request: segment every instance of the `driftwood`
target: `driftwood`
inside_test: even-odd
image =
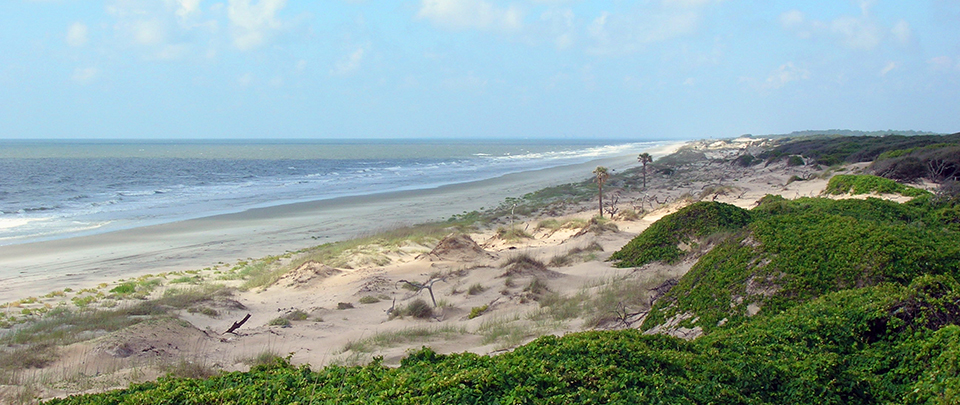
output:
[[[233,325],[223,334],[233,333],[247,321],[252,316],[249,313],[241,320],[233,323]]]
[[[396,283],[404,283],[416,289],[415,293],[418,293],[424,289],[428,290],[430,294],[434,307],[437,307],[437,305],[432,288],[435,283],[439,281],[444,281],[445,283],[445,278],[438,278],[434,279],[431,279],[424,283],[413,282],[406,280],[400,280]]]

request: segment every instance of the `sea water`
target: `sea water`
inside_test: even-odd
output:
[[[638,153],[664,142],[587,141],[423,140],[308,140],[111,141],[0,140],[0,245],[62,238],[215,215],[289,203],[396,191],[422,189],[493,178],[507,174],[586,162],[594,159]]]

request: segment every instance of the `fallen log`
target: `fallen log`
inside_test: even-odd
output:
[[[243,319],[237,322],[232,323],[234,324],[223,334],[234,333],[235,335],[235,330],[242,326],[251,316],[252,315],[248,313]]]

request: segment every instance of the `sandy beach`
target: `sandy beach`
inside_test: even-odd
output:
[[[81,318],[101,312],[106,318],[91,322],[115,322],[148,311],[150,320],[122,328],[77,325],[83,336],[60,346],[52,358],[16,378],[17,384],[0,385],[0,398],[28,394],[49,397],[116,388],[164,375],[201,376],[222,371],[245,370],[262,359],[289,355],[294,363],[320,367],[331,364],[362,364],[379,355],[387,365],[397,365],[409,349],[427,345],[442,353],[469,351],[480,354],[497,354],[542,335],[593,329],[629,328],[643,316],[657,287],[686,273],[697,259],[670,265],[652,263],[639,268],[617,268],[605,259],[657,220],[696,200],[713,200],[751,209],[767,193],[791,198],[819,195],[829,176],[813,176],[813,169],[779,164],[743,168],[715,159],[743,152],[744,143],[693,143],[707,158],[676,166],[680,170],[669,176],[651,175],[647,190],[605,187],[608,196],[622,192],[620,206],[625,210],[642,200],[642,216],[620,216],[603,223],[591,221],[597,212],[596,201],[585,201],[516,220],[508,226],[520,235],[510,237],[503,226],[488,226],[438,240],[405,240],[396,245],[370,244],[353,247],[321,262],[295,253],[275,264],[289,271],[277,280],[247,288],[237,260],[255,259],[426,221],[441,220],[458,213],[497,205],[505,198],[587,178],[598,163],[619,171],[636,165],[634,156],[511,175],[479,182],[423,190],[288,205],[78,238],[0,248],[0,263],[5,273],[1,294],[10,304],[2,309],[8,318],[24,311],[67,311]],[[409,312],[419,299],[431,310],[422,317]],[[404,289],[405,281],[430,284],[433,291]],[[667,333],[686,338],[698,337],[698,331],[680,328]],[[47,358],[41,346],[10,347]],[[678,149],[678,143],[654,152],[658,157]],[[119,293],[125,284],[145,295]],[[232,333],[225,332],[249,314],[247,321]]]
[[[595,166],[604,165],[616,171],[636,165],[636,157],[631,155],[581,164],[507,175],[498,178],[431,189],[397,192],[284,205],[173,223],[142,227],[89,236],[0,247],[0,303],[65,288],[81,288],[145,274],[205,268],[220,263],[293,251],[320,244],[354,237],[399,226],[446,219],[455,214],[497,206],[507,197],[515,197],[550,186],[584,180]],[[685,143],[675,142],[649,152],[656,157],[671,153]]]

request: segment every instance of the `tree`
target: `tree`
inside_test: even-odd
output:
[[[654,160],[649,153],[643,152],[638,157],[638,161],[643,165],[642,169],[643,177],[643,187],[646,188],[646,174],[647,174],[646,170],[647,164],[652,162]]]
[[[598,185],[599,203],[599,207],[600,217],[603,218],[603,195],[602,188],[604,183],[608,180],[610,176],[609,172],[607,168],[602,166],[598,166],[592,173],[596,175],[595,180]]]

